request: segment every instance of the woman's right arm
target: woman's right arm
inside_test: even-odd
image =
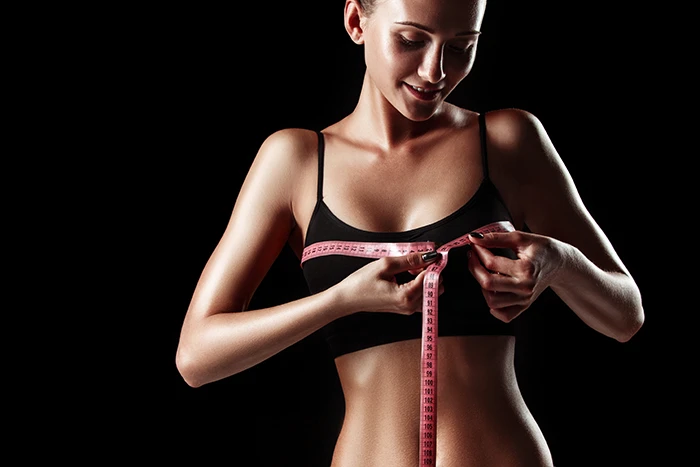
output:
[[[225,231],[205,266],[196,286],[184,319],[176,355],[176,367],[188,385],[196,387],[236,374],[261,362],[311,334],[336,318],[361,310],[411,313],[420,310],[423,272],[419,273],[414,281],[399,286],[392,280],[395,273],[408,270],[419,271],[433,260],[423,261],[417,254],[394,258],[382,258],[357,271],[340,283],[322,292],[287,303],[263,309],[247,310],[253,294],[288,240],[295,223],[292,207],[292,194],[305,157],[316,152],[316,137],[301,130],[281,130],[267,138],[258,152],[243,183]]]
[[[223,234],[200,275],[184,319],[176,355],[176,365],[183,378],[190,386],[198,387],[240,372],[272,356],[318,329],[337,316],[332,290],[290,303],[260,310],[246,311],[253,294],[288,240],[294,221],[292,210],[292,191],[304,156],[306,139],[295,130],[281,130],[269,136],[262,144],[241,187],[230,218]]]

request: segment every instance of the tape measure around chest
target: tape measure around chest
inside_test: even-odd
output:
[[[437,430],[438,315],[438,291],[440,274],[447,265],[449,251],[453,248],[465,246],[471,243],[470,235],[466,234],[436,248],[440,257],[428,266],[423,283],[421,354],[420,421],[419,458],[419,467],[432,467],[436,466]],[[330,241],[315,242],[302,250],[301,264],[313,258],[329,255],[343,255],[378,259],[387,256],[401,256],[416,252],[435,251],[436,244],[432,242],[416,242],[394,243],[341,241]],[[513,225],[507,221],[498,221],[473,230],[481,233],[514,231]]]

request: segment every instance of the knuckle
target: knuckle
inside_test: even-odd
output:
[[[481,287],[487,290],[492,290],[494,287],[494,281],[493,277],[490,275],[487,277],[485,277],[480,280]]]
[[[514,319],[515,313],[507,313],[507,312],[501,314],[502,318],[503,321],[507,323],[511,322]]]
[[[530,261],[527,261],[522,264],[522,271],[521,271],[523,275],[529,278],[535,277],[537,269],[534,263]]]
[[[515,319],[515,318],[521,314],[525,307],[519,306],[511,306],[506,308],[499,310],[499,315],[501,320],[507,323],[509,323]]]
[[[493,258],[489,256],[486,256],[486,257],[482,259],[482,263],[486,269],[490,270],[494,270],[495,264],[494,265],[495,262]]]
[[[410,267],[416,268],[421,265],[421,261],[419,260],[419,256],[416,254],[411,254],[406,257],[407,262]]]
[[[516,287],[519,293],[529,297],[534,293],[536,282],[530,279],[524,280],[518,280],[516,283]]]
[[[523,291],[524,291],[526,299],[529,300],[533,297],[535,290],[535,285],[533,281],[532,283],[530,283],[525,286]]]
[[[398,306],[403,310],[408,310],[412,309],[414,300],[413,301],[412,294],[408,291],[403,291],[398,298]]]

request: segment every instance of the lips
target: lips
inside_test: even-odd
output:
[[[430,101],[436,99],[442,89],[440,88],[433,88],[433,89],[416,86],[411,85],[405,82],[404,85],[409,92],[415,97],[420,100],[426,101]]]

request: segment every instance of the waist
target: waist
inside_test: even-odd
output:
[[[548,456],[546,444],[518,389],[514,365],[515,336],[461,336],[441,338],[438,346],[437,408],[437,464],[469,466],[547,465],[547,461],[540,463],[518,464],[524,458],[542,460]],[[349,459],[362,455],[366,465],[415,465],[419,448],[420,426],[420,339],[393,343],[343,355],[335,360],[345,398],[345,416],[335,455],[336,460],[344,459],[350,465],[356,465]]]
[[[371,400],[380,395],[390,396],[411,393],[419,400],[421,343],[419,338],[389,343],[341,355],[334,360],[347,403],[360,403],[367,396]],[[438,342],[438,391],[444,391],[447,398],[450,392],[478,391],[482,389],[491,390],[494,386],[503,387],[509,383],[515,383],[514,357],[515,337],[508,335],[480,335],[478,336],[442,336]]]

